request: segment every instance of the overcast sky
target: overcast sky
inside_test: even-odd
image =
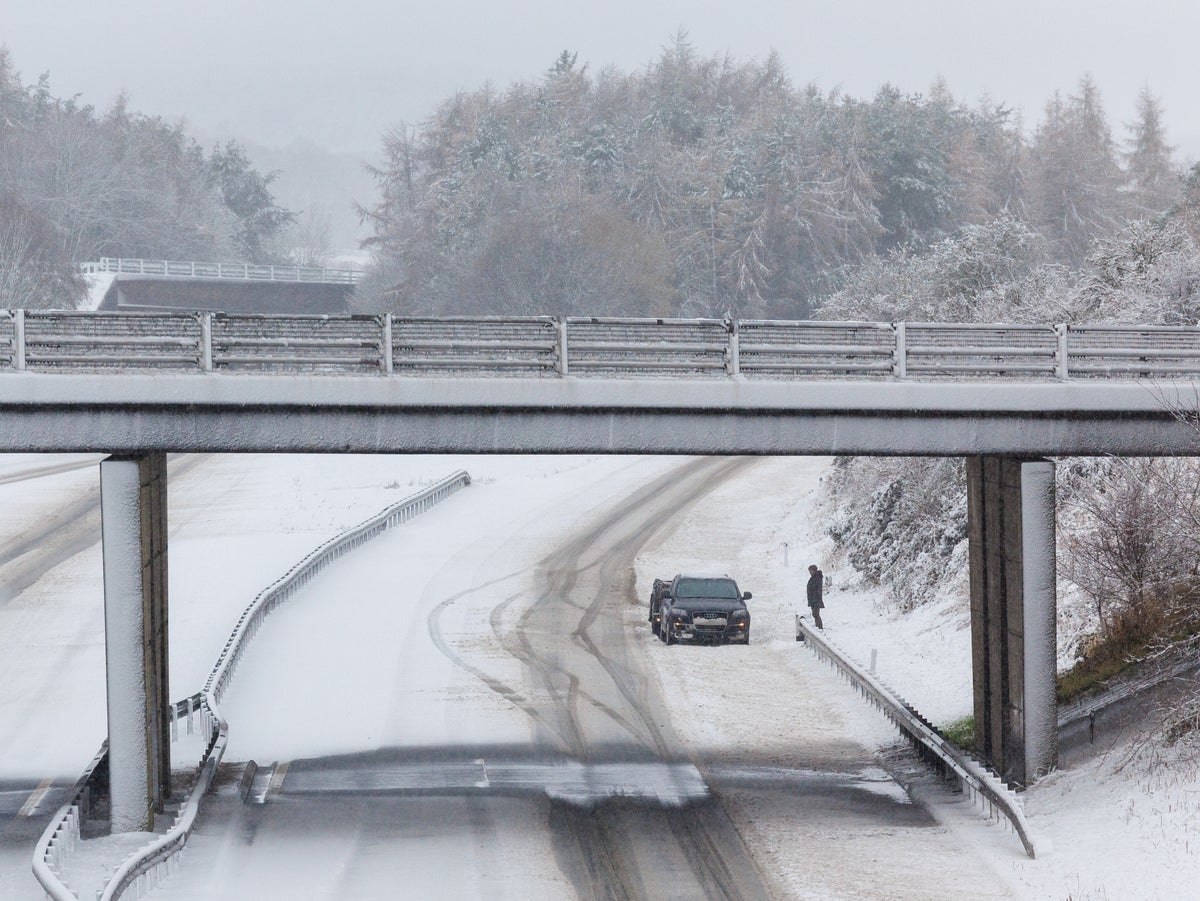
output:
[[[626,70],[645,67],[682,26],[699,52],[754,59],[778,50],[796,83],[810,82],[865,97],[886,81],[909,91],[923,91],[941,74],[956,95],[973,101],[984,93],[1022,109],[1032,125],[1053,89],[1070,90],[1084,71],[1095,76],[1114,124],[1129,121],[1138,89],[1146,83],[1165,105],[1169,136],[1184,158],[1200,159],[1200,1],[1186,0],[998,0],[984,4],[966,0],[690,0],[607,0],[603,3],[539,0],[511,5],[495,0],[341,0],[335,3],[310,0],[108,0],[1,0],[0,36],[27,82],[48,70],[53,91],[104,107],[123,89],[137,111],[185,118],[200,139],[229,136],[277,146],[305,137],[330,149],[372,155],[384,130],[402,122],[418,122],[454,90],[537,78],[565,48],[595,69],[611,64]]]

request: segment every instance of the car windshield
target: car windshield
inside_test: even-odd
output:
[[[732,579],[680,579],[675,592],[676,596],[683,598],[702,598],[736,600],[740,597],[736,584]]]

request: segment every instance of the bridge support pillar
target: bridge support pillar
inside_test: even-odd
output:
[[[154,810],[161,810],[170,789],[170,757],[167,616],[167,478],[165,454],[156,453],[134,457],[110,457],[100,463],[110,793],[112,833],[152,829]]]
[[[967,467],[975,745],[978,751],[1009,782],[1028,785],[1057,766],[1055,482],[1053,462],[988,456],[967,458]]]

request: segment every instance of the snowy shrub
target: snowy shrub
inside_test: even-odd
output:
[[[1043,300],[1049,286],[1057,287],[1057,269],[1040,270],[1048,260],[1047,243],[1024,223],[1006,215],[984,224],[965,226],[957,236],[936,243],[921,252],[908,247],[869,260],[847,275],[844,286],[821,305],[820,316],[827,319],[863,319],[879,321],[1015,321],[1044,318]]]
[[[1180,219],[1155,222],[1143,220],[1129,223],[1118,234],[1097,242],[1077,287],[1076,306],[1089,321],[1162,325],[1194,325],[1200,322],[1200,245]]]
[[[839,458],[826,488],[838,502],[829,533],[851,564],[873,582],[886,586],[901,609],[909,610],[932,599],[954,570],[962,565],[967,534],[966,505],[962,460],[913,458]]]

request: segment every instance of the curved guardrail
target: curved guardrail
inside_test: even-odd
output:
[[[211,706],[206,694],[201,692],[180,703],[177,708],[186,706],[190,712],[198,710],[201,714],[202,730],[209,732],[206,749],[197,768],[197,776],[174,822],[165,834],[122,862],[97,897],[98,901],[112,901],[120,896],[131,886],[136,884],[141,888],[150,889],[174,870],[179,858],[175,856],[184,846],[191,833],[203,797],[211,787],[228,741],[228,724]]]
[[[45,373],[149,371],[198,374],[215,373],[305,374],[477,378],[608,378],[797,380],[822,379],[952,381],[990,380],[1053,381],[1107,379],[1144,380],[1200,377],[1200,328],[1055,324],[919,323],[689,319],[617,319],[574,317],[467,317],[438,319],[381,314],[280,315],[199,312],[0,310],[0,371]]]
[[[956,779],[962,789],[991,818],[1006,821],[1020,840],[1027,855],[1031,858],[1037,857],[1035,841],[1018,798],[996,774],[968,756],[938,733],[936,729],[911,706],[893,692],[880,680],[857,664],[820,632],[811,628],[800,616],[796,617],[796,635],[821,659],[830,663],[861,695],[892,721],[923,758],[948,778]]]
[[[324,542],[257,595],[240,616],[201,692],[173,706],[173,723],[186,716],[191,731],[191,717],[199,712],[202,731],[208,734],[205,751],[197,767],[197,777],[169,830],[120,864],[97,897],[99,901],[114,901],[133,885],[150,889],[172,871],[190,834],[204,794],[210,789],[228,741],[228,725],[217,707],[250,640],[258,632],[266,616],[334,561],[393,526],[409,521],[471,483],[469,473],[460,470],[421,491],[391,505],[378,514]],[[77,784],[70,801],[59,810],[37,844],[33,865],[34,875],[53,901],[72,901],[79,897],[60,877],[62,862],[80,840],[80,827],[93,798],[106,779],[107,742]]]
[[[78,896],[57,876],[64,857],[72,851],[80,840],[80,826],[92,808],[99,783],[107,781],[103,774],[107,767],[108,744],[107,739],[73,788],[70,798],[56,813],[36,845],[33,866],[35,877],[53,901],[75,901]]]

